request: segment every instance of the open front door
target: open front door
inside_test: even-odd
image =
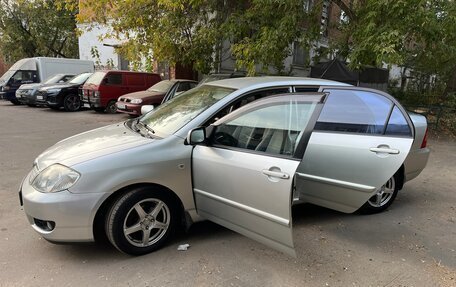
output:
[[[311,120],[321,96],[297,96],[278,96],[259,100],[245,106],[223,118],[216,123],[211,137],[207,146],[199,145],[194,148],[192,157],[193,187],[197,210],[201,216],[288,254],[295,255],[293,247],[291,214],[292,194],[296,170],[300,162],[296,155],[299,148],[309,132],[306,127],[313,124]]]

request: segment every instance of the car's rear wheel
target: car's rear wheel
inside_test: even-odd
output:
[[[155,191],[148,188],[138,188],[128,192],[120,197],[111,207],[106,217],[105,228],[108,239],[118,250],[131,255],[143,255],[154,251],[162,247],[173,233],[177,224],[179,215],[178,206],[170,195],[160,190]]]
[[[117,112],[117,108],[115,104],[116,102],[113,100],[109,102],[105,110],[106,113],[111,114],[115,114]]]
[[[389,179],[384,185],[377,189],[374,195],[360,208],[360,212],[364,214],[372,214],[381,212],[385,210],[392,204],[396,197],[399,189],[398,184],[398,177],[399,176],[395,175]]]
[[[65,96],[63,104],[64,104],[64,107],[65,111],[72,112],[74,112],[80,110],[81,106],[81,101],[79,96],[74,94],[70,94],[66,96]]]

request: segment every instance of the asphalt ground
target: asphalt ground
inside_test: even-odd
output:
[[[456,142],[447,140],[429,140],[428,144],[432,151],[428,166],[418,178],[406,184],[394,203],[386,212],[375,215],[344,214],[307,204],[295,206],[293,210],[294,238],[298,258],[290,257],[211,222],[196,223],[190,230],[174,239],[164,248],[151,254],[139,257],[128,256],[107,245],[88,244],[82,245],[55,245],[44,240],[30,227],[19,204],[18,191],[21,180],[31,168],[34,158],[48,147],[60,140],[80,132],[128,119],[126,115],[114,115],[98,114],[89,110],[73,113],[14,105],[0,100],[0,286],[456,286]],[[188,251],[177,251],[178,244],[190,243]]]

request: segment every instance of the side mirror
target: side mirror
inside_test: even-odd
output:
[[[199,127],[189,131],[189,132],[186,139],[186,144],[191,145],[195,145],[203,143],[206,141],[206,131],[205,127]]]
[[[141,114],[143,115],[151,111],[155,108],[154,105],[144,105],[142,106],[141,107]]]

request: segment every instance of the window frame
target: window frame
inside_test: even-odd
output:
[[[332,90],[347,90],[352,91],[367,92],[381,96],[386,98],[392,102],[388,115],[386,119],[382,133],[380,134],[357,133],[341,131],[315,130],[316,132],[329,133],[335,133],[365,136],[395,137],[398,138],[415,138],[415,128],[409,114],[407,112],[402,106],[397,99],[390,95],[382,91],[378,90],[360,87],[348,86],[325,86],[321,85],[318,91],[327,94],[325,95],[330,95]],[[400,135],[389,135],[385,134],[387,126],[390,120],[393,110],[396,105],[400,111],[407,122],[410,128],[411,134],[410,136]],[[326,103],[328,97],[325,97],[322,109]]]

